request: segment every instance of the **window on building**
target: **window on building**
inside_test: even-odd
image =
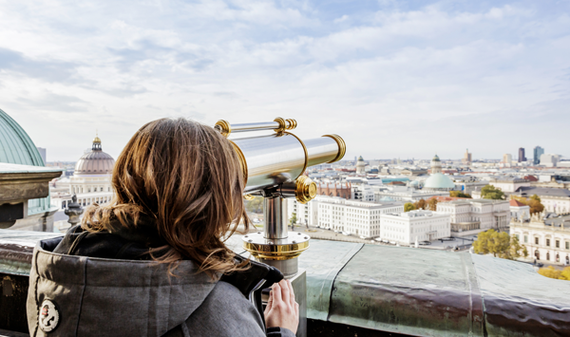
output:
[[[528,237],[526,234],[524,237],[524,243],[528,243]]]
[[[538,245],[539,243],[539,238],[537,237],[535,237],[535,244]]]
[[[570,248],[570,242],[566,241],[565,243],[565,247],[568,251]]]
[[[546,239],[546,246],[550,246],[550,239]]]
[[[555,246],[556,248],[560,248],[560,241],[558,240],[555,241]]]

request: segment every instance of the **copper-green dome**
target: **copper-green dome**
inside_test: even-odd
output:
[[[23,165],[42,166],[46,166],[38,150],[33,142],[21,126],[5,112],[0,109],[0,162]],[[50,200],[49,196],[45,198],[35,199],[28,200],[28,214],[30,215],[51,211]]]
[[[436,154],[432,160],[433,161],[439,162],[440,160],[440,159],[437,154]]]
[[[15,120],[10,117],[7,113],[0,109],[0,162],[25,165],[40,166],[45,166],[45,165],[39,152],[33,142],[27,134]]]

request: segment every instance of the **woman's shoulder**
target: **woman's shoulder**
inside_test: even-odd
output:
[[[236,286],[224,281],[219,281],[209,295],[202,304],[186,321],[187,327],[192,327],[192,331],[199,336],[266,336],[263,321],[259,313],[253,305],[241,292]]]

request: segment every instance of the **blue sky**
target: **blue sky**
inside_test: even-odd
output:
[[[570,156],[568,146],[570,118],[570,0],[561,1],[341,1],[206,1],[42,1],[26,2],[0,1],[0,106],[24,127],[37,146],[48,148],[48,160],[76,160],[89,145],[97,129],[105,151],[116,158],[132,134],[147,121],[166,116],[192,118],[212,126],[218,118],[234,122],[273,120],[276,116],[298,119],[297,135],[310,139],[328,133],[341,134],[348,144],[347,158],[362,154],[366,158],[431,158],[436,151],[443,158],[460,158],[467,147],[475,158],[500,158],[504,152],[516,155],[518,147],[525,147],[528,155],[537,144],[548,152]]]

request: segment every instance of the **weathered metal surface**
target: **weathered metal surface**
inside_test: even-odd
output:
[[[0,273],[3,273],[15,275],[29,275],[29,271],[31,266],[32,253],[37,241],[62,235],[63,234],[26,231],[0,230]]]
[[[320,240],[311,240],[311,247],[299,257],[299,268],[307,270],[307,316],[313,319],[317,319],[325,321],[328,319],[331,295],[333,284],[338,273],[345,265],[363,246],[363,244],[355,243]]]
[[[480,284],[481,291],[484,301],[487,333],[492,336],[570,336],[570,281],[550,279],[538,274],[531,265],[486,256],[472,255],[473,260]]]
[[[473,290],[478,288],[470,264],[469,255],[455,254],[446,252],[387,246],[366,245],[351,260],[338,275],[334,285],[329,320],[333,322],[386,331],[424,336],[483,336],[484,332],[480,298]]]
[[[570,336],[570,282],[546,278],[536,273],[531,265],[485,256],[430,250],[318,240],[311,240],[311,248],[299,257],[299,267],[307,270],[307,306],[308,330],[311,334],[349,336],[356,334],[366,336],[398,334],[416,336]],[[0,230],[0,267],[2,290],[0,328],[6,329],[7,320],[15,322],[17,317],[25,320],[25,312],[3,309],[14,307],[16,300],[15,280],[25,280],[30,267],[31,252],[37,240],[57,236],[53,233],[46,233]],[[240,248],[241,238],[231,238],[227,243],[239,253],[246,253]],[[26,285],[19,288],[22,306],[25,302]]]

